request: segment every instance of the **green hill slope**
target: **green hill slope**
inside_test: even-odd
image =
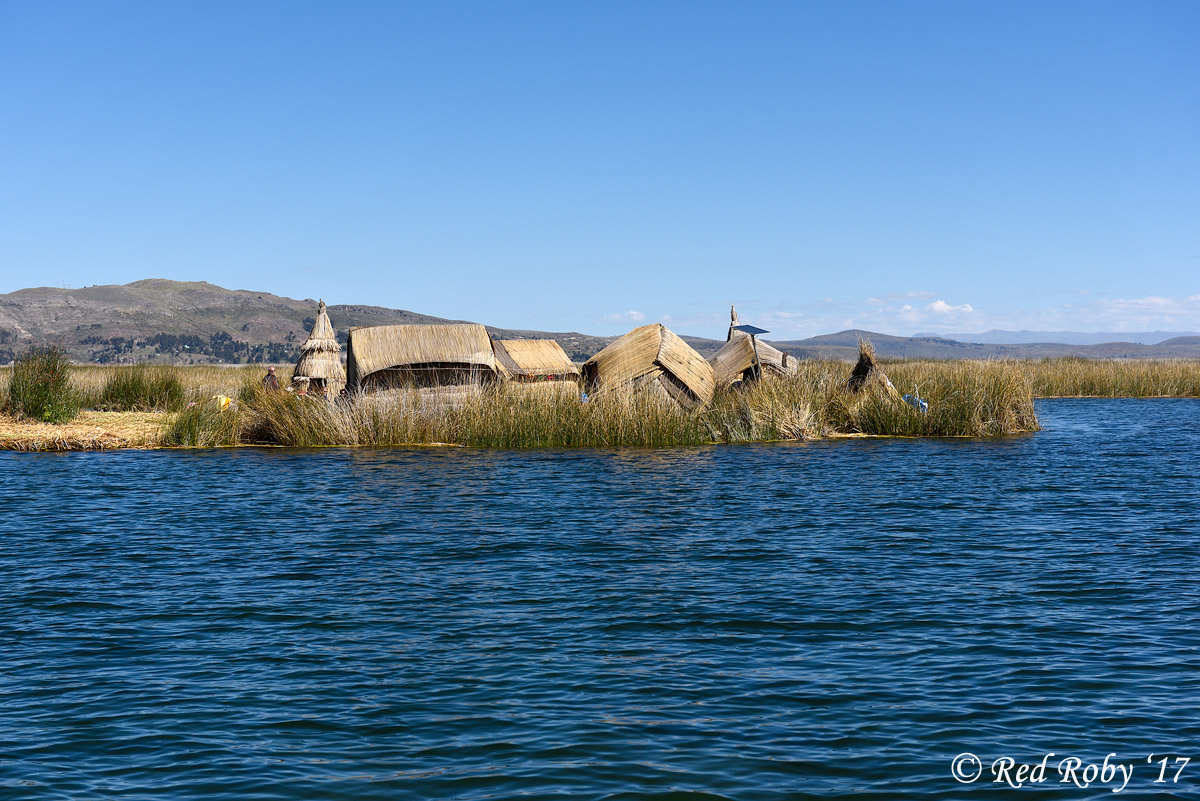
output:
[[[99,363],[161,361],[180,363],[225,362],[285,362],[294,360],[316,314],[316,299],[297,300],[264,292],[226,289],[206,282],[180,282],[151,278],[125,285],[103,285],[77,289],[31,288],[0,296],[0,363],[5,363],[30,346],[60,345],[76,360]],[[408,311],[365,305],[332,305],[327,308],[342,340],[351,326],[461,322]],[[570,352],[583,359],[610,340],[569,332],[552,335]],[[493,335],[514,337],[547,336],[542,332],[517,332],[492,328]]]

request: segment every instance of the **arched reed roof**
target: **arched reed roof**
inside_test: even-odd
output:
[[[584,376],[602,389],[629,386],[637,389],[650,388],[662,391],[683,405],[705,405],[711,401],[715,388],[715,378],[711,366],[682,339],[661,324],[652,324],[637,328],[611,343],[584,364]]]

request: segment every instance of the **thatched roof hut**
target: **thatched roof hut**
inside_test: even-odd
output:
[[[795,357],[781,351],[760,339],[754,343],[748,334],[735,328],[739,323],[735,307],[731,307],[731,321],[727,336],[727,344],[707,360],[713,369],[718,387],[722,388],[730,386],[736,382],[750,379],[754,377],[755,344],[757,348],[758,359],[763,372],[770,374],[785,374],[795,371],[797,364]]]
[[[348,341],[347,377],[350,387],[356,390],[368,390],[407,387],[433,387],[471,385],[499,380],[505,376],[505,369],[496,359],[490,339],[484,326],[476,324],[440,324],[436,325],[401,325],[351,328]]]
[[[523,340],[496,340],[492,343],[497,360],[505,369],[510,378],[517,382],[578,381],[580,369],[573,363],[559,344],[554,340],[521,339]]]
[[[301,347],[301,356],[293,372],[293,376],[308,378],[311,384],[321,388],[332,396],[338,393],[346,386],[346,373],[341,360],[341,348],[328,315],[326,304],[322,299],[319,303],[318,314],[308,338]]]
[[[652,324],[637,328],[616,340],[588,360],[583,367],[583,376],[587,382],[605,391],[624,386],[659,393],[687,407],[709,404],[715,389],[715,379],[712,368],[700,355],[678,336],[661,324]]]

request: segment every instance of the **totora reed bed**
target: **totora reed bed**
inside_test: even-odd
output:
[[[1038,429],[1029,380],[1012,364],[992,363],[962,364],[933,381],[918,375],[931,411],[923,413],[875,385],[853,394],[844,389],[846,365],[839,362],[804,362],[789,376],[773,376],[743,388],[721,390],[707,406],[687,409],[649,393],[609,391],[582,403],[574,386],[559,392],[529,393],[514,385],[483,386],[455,395],[452,403],[416,390],[403,390],[336,403],[264,391],[254,383],[242,390],[236,408],[221,413],[215,404],[199,404],[177,415],[163,436],[166,444],[189,446],[264,444],[298,447],[439,444],[490,447],[553,447],[668,446],[818,438],[851,434],[921,436],[994,436]]]
[[[426,444],[437,443],[494,447],[650,446],[817,438],[852,434],[919,436],[991,436],[1037,429],[1033,397],[1200,397],[1200,360],[1159,361],[1056,359],[1029,361],[880,361],[899,393],[917,395],[930,404],[925,414],[877,388],[853,394],[844,390],[851,365],[841,361],[800,360],[791,375],[773,376],[744,388],[719,390],[706,407],[689,411],[636,394],[614,393],[582,403],[572,383],[561,391],[531,393],[516,384],[477,389],[460,395],[454,404],[442,404],[410,390],[360,398],[350,405],[261,392],[262,366],[117,367],[79,366],[71,368],[71,381],[85,409],[73,422],[58,426],[18,418],[7,405],[11,368],[0,368],[0,449],[45,450],[172,446],[206,447],[257,444],[301,446]],[[153,393],[150,387],[173,385],[172,376],[182,388],[188,408],[172,413],[180,404],[175,391]],[[122,404],[105,404],[105,390],[110,387],[127,389]],[[238,397],[236,409],[222,412],[214,396]],[[146,395],[137,395],[141,382],[127,378],[135,371],[146,371]],[[94,411],[119,405],[139,412]],[[281,384],[290,380],[290,367],[278,370]]]

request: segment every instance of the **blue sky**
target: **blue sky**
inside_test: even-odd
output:
[[[656,319],[685,334],[720,336],[731,304],[781,340],[856,327],[896,334],[1014,328],[1094,330],[1200,330],[1200,8],[1196,2],[464,3],[0,3],[0,292],[40,285],[76,287],[163,276],[344,303],[370,303],[512,327],[614,334]]]

